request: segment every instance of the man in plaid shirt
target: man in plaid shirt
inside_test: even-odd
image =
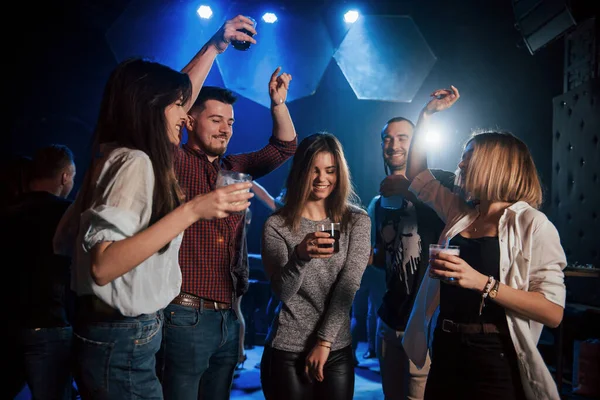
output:
[[[197,222],[185,231],[179,257],[183,278],[181,293],[165,310],[165,324],[163,340],[163,388],[166,399],[228,399],[239,354],[239,323],[232,307],[236,299],[248,289],[248,269],[239,260],[241,247],[239,241],[243,227],[244,213],[215,220]],[[270,78],[269,87],[273,125],[273,133],[265,147],[255,152],[224,156],[231,136],[234,119],[233,104],[237,99],[230,90],[214,87],[203,87],[196,101],[189,112],[188,128],[188,142],[178,149],[175,159],[175,170],[180,184],[188,198],[215,190],[218,170],[225,169],[249,174],[255,179],[265,175],[277,168],[295,153],[297,142],[295,130],[285,102],[291,77],[277,68]]]

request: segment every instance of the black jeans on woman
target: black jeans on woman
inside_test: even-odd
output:
[[[509,334],[485,333],[469,334],[444,332],[438,327],[434,334],[431,369],[429,373],[424,396],[425,400],[449,399],[472,400],[524,400],[525,398],[520,378],[517,357]]]
[[[261,384],[266,400],[349,400],[353,399],[355,378],[354,373],[353,352],[351,346],[331,352],[324,366],[324,379],[321,383],[314,379],[310,382],[305,375],[305,362],[308,352],[298,353],[290,352],[274,349],[269,346],[265,346],[261,362]]]

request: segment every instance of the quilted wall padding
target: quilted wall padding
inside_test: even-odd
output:
[[[560,234],[569,264],[593,264],[600,268],[600,80],[596,78],[586,82],[567,92],[553,99],[553,143],[552,210],[553,220]]]

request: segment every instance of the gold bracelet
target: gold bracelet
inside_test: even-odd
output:
[[[325,344],[318,343],[318,345],[329,349],[331,350],[331,346],[323,345]]]

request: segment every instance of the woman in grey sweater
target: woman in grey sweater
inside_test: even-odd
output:
[[[263,232],[262,259],[273,290],[281,300],[268,335],[261,363],[261,382],[266,399],[352,399],[354,390],[354,365],[351,345],[350,318],[351,305],[370,255],[370,219],[364,210],[354,205],[355,194],[352,188],[350,175],[341,144],[331,133],[316,133],[302,140],[294,157],[287,183],[287,193],[284,206],[267,220]],[[339,223],[338,240],[325,232],[317,232],[316,225]]]

